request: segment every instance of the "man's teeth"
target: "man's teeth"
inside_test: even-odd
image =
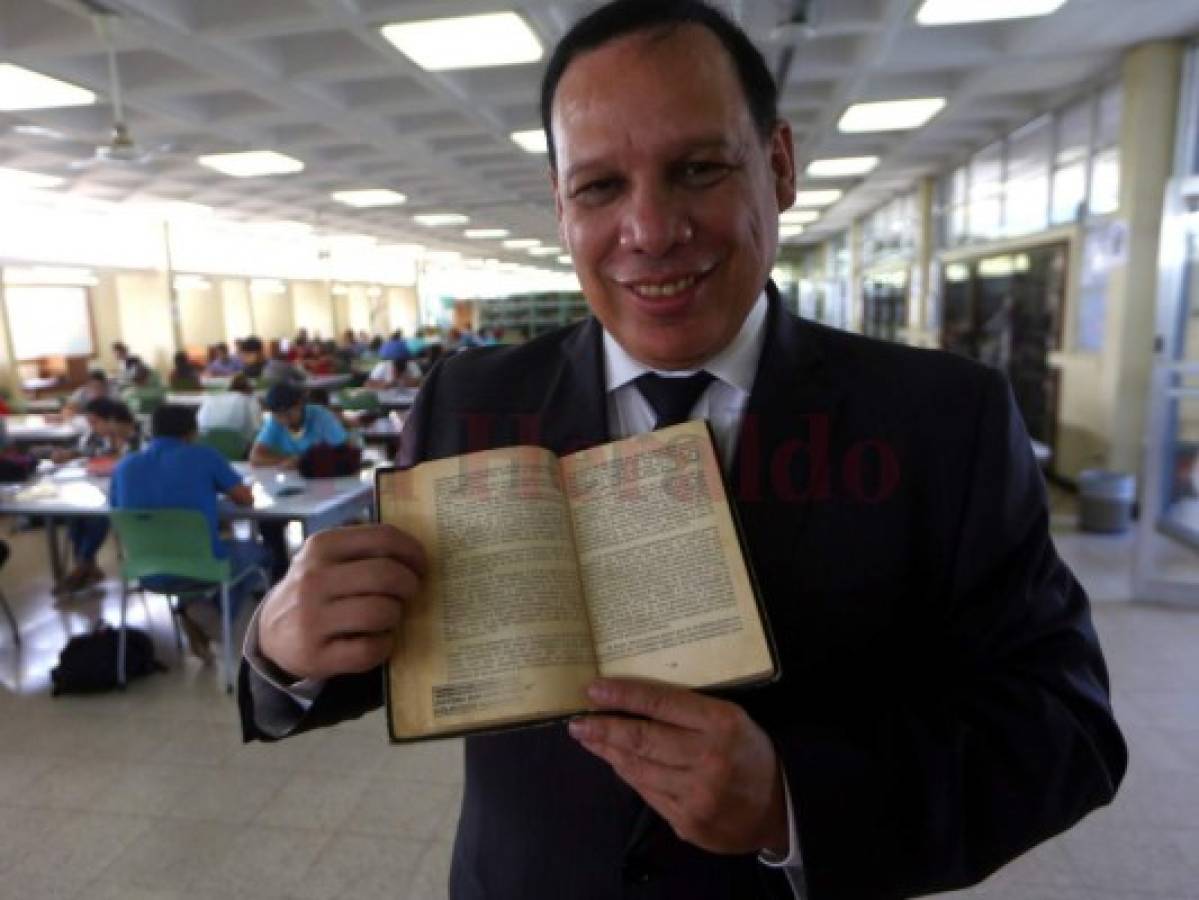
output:
[[[697,280],[697,276],[688,276],[673,282],[657,285],[637,285],[633,287],[638,295],[648,298],[655,298],[675,296],[691,287]]]

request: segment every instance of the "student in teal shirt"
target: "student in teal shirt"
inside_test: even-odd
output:
[[[347,443],[347,433],[334,414],[326,408],[307,403],[303,389],[291,383],[279,383],[269,389],[264,400],[264,405],[270,415],[259,432],[251,450],[250,461],[253,465],[274,465],[294,468],[307,450],[316,444],[341,445]]]

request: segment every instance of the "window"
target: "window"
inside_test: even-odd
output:
[[[1034,120],[1012,134],[1008,141],[1004,232],[1010,235],[1022,235],[1044,230],[1048,226],[1050,190],[1051,146],[1053,133],[1052,118],[1047,115]]]
[[[1094,146],[1096,153],[1092,166],[1090,193],[1090,210],[1093,215],[1102,215],[1114,212],[1119,208],[1120,176],[1120,160],[1119,137],[1122,113],[1122,95],[1119,86],[1112,86],[1102,92],[1098,100]]]
[[[1003,206],[1003,142],[997,142],[975,154],[970,163],[969,233],[972,240],[992,240],[1002,234]]]
[[[3,288],[14,355],[19,362],[54,356],[91,356],[95,353],[87,289],[76,286],[19,286],[11,284]],[[46,327],[47,322],[55,323],[53,328]]]

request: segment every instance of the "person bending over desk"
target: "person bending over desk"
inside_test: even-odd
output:
[[[306,402],[305,390],[291,383],[279,383],[269,389],[263,403],[270,416],[259,432],[251,450],[250,461],[252,465],[294,468],[298,465],[300,457],[313,446],[320,444],[339,446],[347,442],[347,432],[327,408]]]
[[[74,450],[55,450],[52,457],[58,463],[80,458],[102,462],[104,457],[115,458],[134,452],[140,447],[141,440],[140,429],[126,404],[108,397],[100,397],[89,401],[82,411],[88,423],[88,430]],[[75,564],[71,571],[55,586],[54,593],[58,595],[68,594],[85,589],[102,581],[106,576],[95,561],[111,527],[106,515],[73,517],[68,524],[68,536]]]
[[[152,415],[152,441],[145,450],[122,460],[113,472],[109,501],[114,509],[193,509],[202,513],[208,522],[214,556],[230,559],[233,577],[251,566],[270,567],[269,550],[254,541],[223,541],[218,536],[217,497],[222,494],[238,506],[253,506],[252,489],[215,449],[193,443],[197,433],[195,409],[170,404],[159,407]],[[209,636],[193,615],[190,603],[180,615],[193,654],[206,662],[212,662]],[[173,592],[185,586],[186,579],[162,576],[143,578],[142,583],[151,590]],[[252,580],[239,583],[229,597],[234,618]]]

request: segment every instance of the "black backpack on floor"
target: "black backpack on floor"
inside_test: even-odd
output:
[[[119,645],[119,631],[102,622],[94,632],[71,638],[61,653],[59,663],[50,673],[53,685],[52,696],[67,693],[94,693],[110,690],[118,686],[117,669]],[[155,659],[152,641],[143,630],[126,627],[126,681],[156,672],[166,671],[166,667]]]

